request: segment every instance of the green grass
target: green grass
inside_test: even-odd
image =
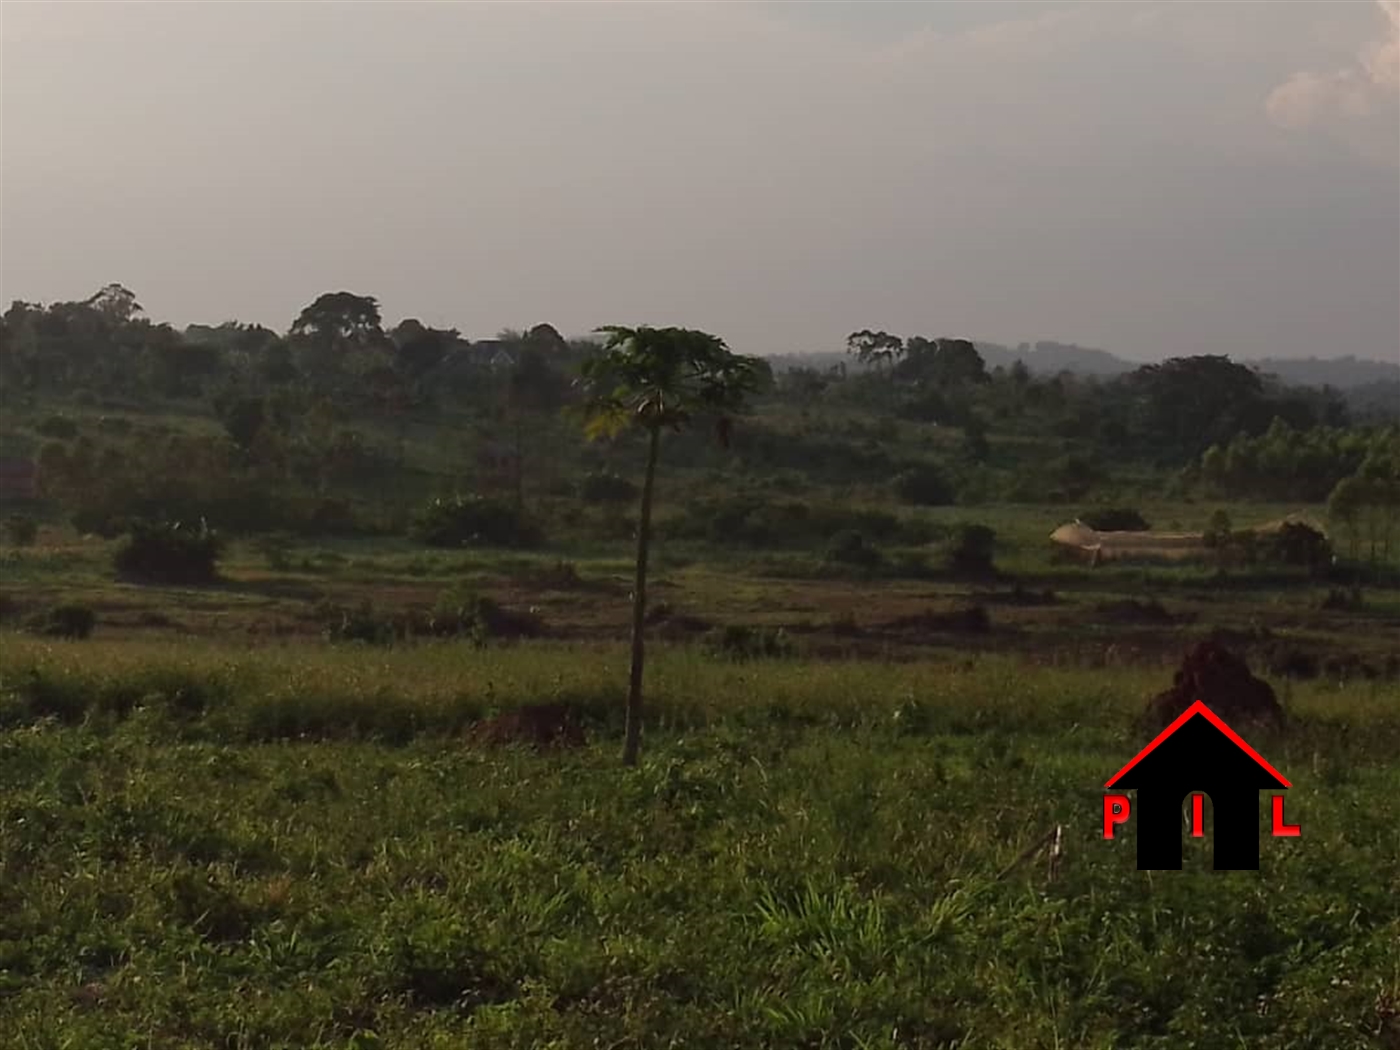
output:
[[[445,644],[382,652],[317,646],[254,650],[212,643],[45,643],[8,636],[0,640],[0,1044],[9,1047],[567,1047],[620,1046],[1344,1048],[1377,1046],[1400,989],[1400,693],[1393,684],[1298,685],[1287,698],[1297,726],[1286,736],[1251,739],[1294,782],[1287,805],[1304,838],[1264,841],[1260,873],[1215,873],[1191,839],[1183,873],[1138,873],[1131,841],[1099,837],[1101,784],[1145,741],[1131,722],[1161,673],[1128,668],[1037,670],[1003,659],[910,663],[714,662],[691,650],[658,648],[648,679],[655,699],[642,767],[624,771],[615,756],[623,648],[538,645],[482,650]],[[475,716],[551,697],[576,703],[592,731],[588,748],[554,755],[471,747],[459,732]],[[1056,881],[1037,859],[997,880],[1024,847],[1057,822],[1065,826],[1066,854]]]

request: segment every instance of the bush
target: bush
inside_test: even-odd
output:
[[[959,525],[955,530],[945,555],[947,567],[953,572],[970,575],[989,575],[995,572],[993,557],[996,532],[986,525],[972,523]]]
[[[1333,588],[1329,589],[1327,595],[1317,604],[1320,609],[1330,611],[1359,611],[1365,609],[1365,602],[1361,589],[1353,586],[1350,590]]]
[[[36,615],[28,621],[27,627],[30,632],[49,637],[59,637],[71,639],[84,639],[90,636],[96,624],[96,614],[92,609],[86,606],[74,604],[65,604]]]
[[[1106,508],[1091,511],[1082,515],[1080,519],[1084,524],[1097,531],[1149,531],[1151,526],[1136,509],[1124,508]]]
[[[268,568],[274,571],[286,571],[293,567],[292,557],[293,538],[285,532],[274,532],[259,537],[253,544],[254,548],[265,558]]]
[[[392,643],[400,633],[400,625],[390,616],[377,612],[370,601],[364,600],[356,607],[344,607],[324,602],[317,608],[318,615],[324,622],[324,635],[330,642],[356,642],[373,645],[387,645]]]
[[[787,658],[795,654],[795,646],[784,630],[738,625],[730,625],[713,630],[706,638],[706,652],[713,657],[732,660],[767,659]]]
[[[57,415],[52,415],[41,421],[35,428],[36,432],[43,436],[63,440],[68,440],[77,436],[78,432],[77,424],[71,419],[65,416]]]
[[[894,480],[894,489],[899,499],[906,503],[923,506],[944,506],[954,503],[953,487],[939,470],[931,465],[920,465],[897,475]]]
[[[466,591],[452,590],[441,596],[435,606],[429,622],[431,634],[440,637],[470,637],[479,644],[494,638],[539,637],[543,632],[543,623],[533,611],[523,613],[506,609],[493,599]]]
[[[543,633],[543,623],[533,611],[523,613],[506,609],[492,599],[454,588],[441,595],[431,610],[394,613],[377,609],[368,599],[351,608],[326,601],[317,606],[317,615],[323,624],[323,635],[330,641],[386,646],[416,638],[467,638],[480,645],[492,639],[536,637]]]
[[[202,521],[197,528],[174,523],[139,521],[134,523],[114,554],[114,565],[119,574],[145,581],[172,584],[197,584],[213,582],[217,577],[217,560],[224,547],[221,538]]]
[[[1260,542],[1261,553],[1265,560],[1282,564],[1316,569],[1328,563],[1333,552],[1325,535],[1305,524],[1286,521],[1276,532],[1263,536]]]
[[[825,560],[829,562],[866,568],[874,568],[880,565],[884,560],[881,552],[872,546],[868,545],[862,534],[853,530],[843,530],[832,537],[825,552]]]
[[[74,513],[70,519],[70,523],[82,535],[95,535],[103,539],[114,539],[129,531],[133,525],[131,519],[125,515],[113,514],[101,509],[85,508]]]
[[[615,474],[596,472],[585,476],[579,488],[580,498],[586,502],[595,503],[618,503],[632,501],[638,497],[638,490],[636,485],[630,481]]]
[[[24,547],[31,546],[37,538],[38,530],[38,522],[31,517],[23,515],[13,515],[6,519],[4,527],[8,542],[15,547]]]
[[[539,530],[511,505],[478,496],[435,497],[417,516],[411,527],[411,535],[420,542],[435,547],[453,548],[479,544],[512,547],[537,546],[542,540]]]

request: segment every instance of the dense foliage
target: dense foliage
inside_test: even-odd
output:
[[[531,547],[541,543],[540,531],[517,509],[501,501],[476,495],[457,495],[432,499],[420,512],[411,525],[412,534],[426,545],[437,547],[459,547],[482,544],[507,547]]]
[[[0,320],[0,375],[13,409],[0,432],[0,443],[37,461],[45,508],[99,536],[120,534],[132,518],[205,519],[225,533],[401,534],[430,497],[454,488],[517,507],[548,533],[617,535],[623,530],[606,508],[639,497],[638,459],[624,438],[589,447],[559,414],[587,393],[574,385],[582,369],[593,368],[595,407],[631,382],[594,340],[569,341],[547,323],[474,342],[411,318],[389,327],[375,297],[339,290],[316,296],[281,333],[235,322],[178,329],[146,319],[135,294],[115,283],[81,302],[13,303]],[[1396,427],[1350,425],[1346,402],[1334,390],[1288,387],[1222,355],[1183,357],[1113,375],[1033,374],[1023,364],[989,367],[976,343],[961,339],[864,330],[850,336],[851,365],[755,370],[750,415],[731,434],[723,405],[695,404],[705,426],[668,437],[666,459],[689,501],[730,498],[740,477],[769,490],[763,502],[840,503],[880,482],[911,508],[1007,502],[1082,504],[1089,497],[1130,501],[1162,492],[1319,503],[1352,478],[1335,503],[1348,552],[1384,551],[1390,542],[1389,485],[1396,480]],[[734,533],[738,543],[823,545],[845,527],[879,536],[858,522],[805,527],[785,513],[759,512],[772,523]],[[730,447],[721,452],[708,437],[716,423]]]
[[[126,534],[114,550],[113,563],[119,574],[140,581],[170,584],[201,584],[213,582],[217,577],[217,560],[224,546],[221,537],[204,522],[194,525],[176,522],[138,520],[131,523]]]

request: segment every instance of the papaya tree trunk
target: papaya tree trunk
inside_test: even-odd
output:
[[[650,537],[650,524],[656,466],[658,461],[660,430],[654,427],[650,433],[648,456],[641,502],[637,541],[636,569],[633,602],[630,679],[626,708],[625,738],[623,756],[623,765],[636,766],[638,759],[641,730],[644,657],[644,625],[646,605],[646,585]]]

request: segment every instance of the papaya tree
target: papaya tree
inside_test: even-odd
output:
[[[721,338],[701,331],[678,328],[606,326],[597,330],[605,339],[599,351],[582,365],[581,383],[587,396],[584,406],[587,435],[592,439],[617,435],[628,429],[640,430],[648,444],[639,512],[631,632],[631,660],[627,700],[623,763],[635,766],[640,748],[647,569],[656,474],[663,431],[680,431],[700,419],[713,420],[719,440],[727,446],[732,421],[748,396],[772,375],[765,361],[733,353]]]

